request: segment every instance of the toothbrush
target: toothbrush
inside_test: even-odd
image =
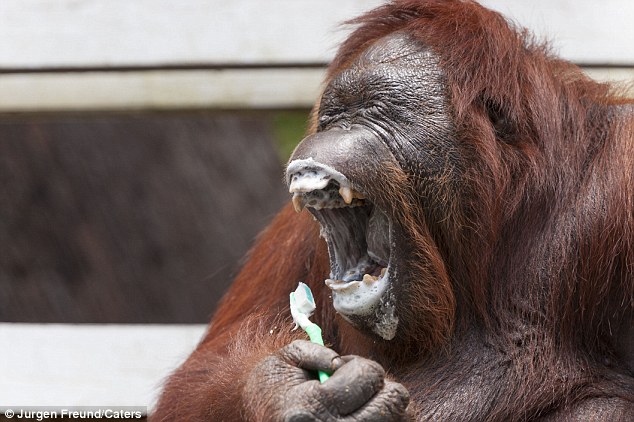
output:
[[[293,319],[295,323],[295,330],[299,325],[307,334],[312,342],[323,346],[322,332],[320,327],[316,324],[310,321],[309,318],[316,309],[314,298],[310,289],[305,283],[299,282],[297,289],[290,293],[290,308]],[[328,374],[322,371],[318,371],[319,380],[322,384],[329,378]]]

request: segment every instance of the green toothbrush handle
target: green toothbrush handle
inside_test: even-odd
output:
[[[322,337],[322,329],[316,324],[312,323],[306,327],[305,330],[309,337],[312,342],[323,346],[324,345]],[[321,383],[325,382],[329,377],[329,375],[322,371],[318,371],[319,379]]]

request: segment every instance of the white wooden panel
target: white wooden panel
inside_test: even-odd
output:
[[[596,80],[602,82],[608,82],[613,83],[621,87],[630,97],[634,98],[634,67],[630,68],[594,68],[584,69],[584,71],[587,75]]]
[[[0,75],[0,112],[80,110],[112,110],[206,108],[240,109],[247,108],[310,108],[318,97],[325,71],[320,69],[233,69],[218,71],[156,71],[134,72],[106,72],[58,74],[18,74]],[[634,82],[634,68],[612,68],[608,69],[586,69],[587,73],[596,80]]]
[[[1,0],[0,5],[0,68],[34,68],[64,66],[114,66],[194,64],[312,63],[328,61],[347,32],[338,28],[339,23],[383,2],[376,0],[118,0]],[[634,0],[484,0],[483,3],[506,12],[541,35],[556,39],[555,45],[566,58],[585,63],[601,63],[634,64]]]
[[[623,64],[634,65],[634,0],[484,0],[480,3],[499,11],[511,19],[534,32],[537,36],[551,41],[554,51],[569,60],[586,64]]]
[[[30,0],[1,0],[0,5],[0,65],[5,67],[147,65],[182,63],[253,63],[324,62],[332,55],[331,47],[339,43],[344,34],[335,30],[339,23],[380,2],[363,0],[316,1],[310,0]]]
[[[108,110],[113,109],[167,109],[190,108],[286,108],[309,107],[318,96],[325,71],[321,69],[242,69],[199,71],[168,71],[20,74],[0,75],[0,111]]]
[[[44,406],[54,408],[61,406],[151,406],[155,403],[163,380],[190,354],[204,333],[205,325],[83,325],[59,324],[18,324],[0,323],[0,337],[2,344],[0,351],[0,409],[22,406]]]

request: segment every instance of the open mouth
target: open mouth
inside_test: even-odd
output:
[[[336,170],[311,160],[292,161],[287,170],[289,177],[289,189],[293,196],[293,203],[297,211],[301,211],[305,206],[321,224],[321,235],[327,242],[330,260],[330,278],[324,281],[332,291],[334,308],[350,321],[360,318],[367,320],[385,319],[386,295],[390,285],[391,229],[390,221],[384,212],[368,200],[366,195],[353,189],[348,179]]]

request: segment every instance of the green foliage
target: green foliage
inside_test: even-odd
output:
[[[309,110],[300,110],[298,111],[280,111],[273,114],[272,121],[273,134],[276,140],[278,153],[282,162],[285,164],[295,147],[304,137],[308,120]]]

